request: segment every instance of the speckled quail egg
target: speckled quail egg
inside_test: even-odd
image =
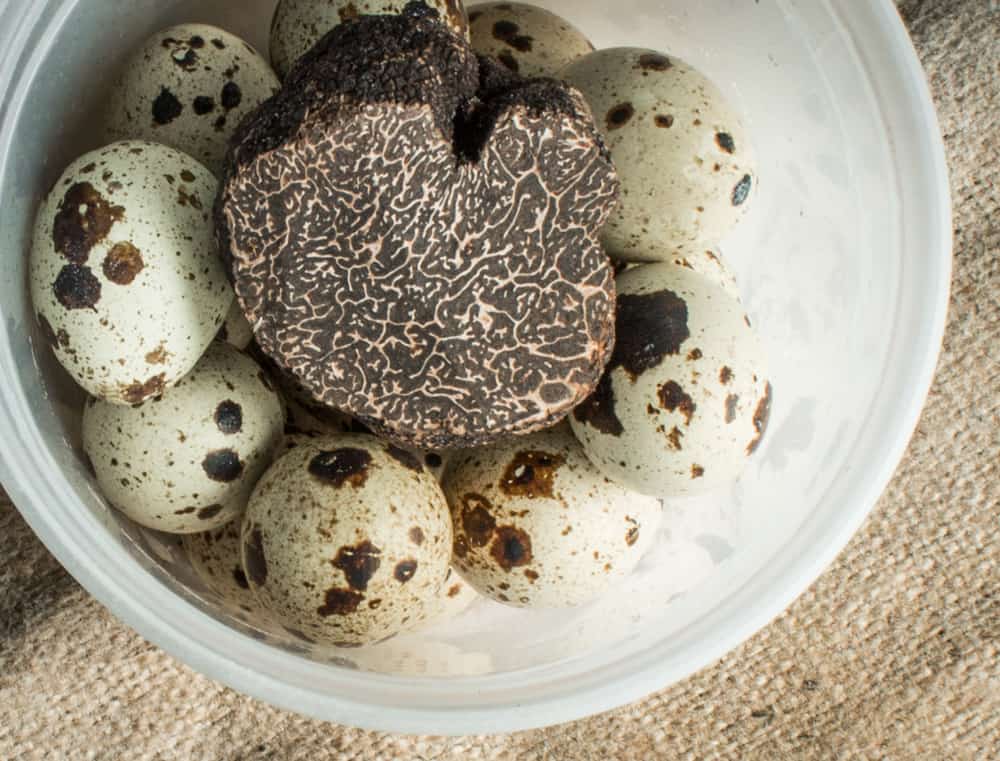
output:
[[[194,370],[165,394],[139,406],[116,405],[93,399],[86,404],[83,422],[83,445],[96,473],[97,482],[108,501],[139,524],[168,533],[193,533],[214,529],[233,519],[243,508],[257,479],[268,466],[283,434],[284,417],[281,401],[254,361],[226,343],[214,342]]]
[[[106,112],[105,132],[113,140],[137,138],[163,143],[193,156],[214,172],[221,171],[229,139],[244,116],[277,91],[280,81],[267,63],[248,43],[228,32],[205,24],[183,24],[165,29],[147,39],[124,64],[121,75],[112,89]]]
[[[356,645],[377,642],[422,623],[433,609],[449,569],[452,533],[447,504],[436,480],[409,454],[368,434],[347,434],[310,440],[294,448],[271,467],[258,484],[249,503],[242,528],[242,559],[247,578],[260,603],[284,625],[321,644]]]
[[[629,491],[598,473],[567,426],[518,438],[488,449],[470,450],[454,457],[443,481],[455,532],[454,565],[480,594],[510,605],[529,607],[563,607],[586,603],[632,570],[652,541],[662,514],[659,500]]]
[[[190,534],[183,537],[183,548],[192,568],[210,592],[219,597],[231,611],[257,625],[268,623],[268,616],[251,592],[240,560],[242,515],[211,531]]]
[[[226,316],[224,321],[217,334],[216,339],[224,341],[241,350],[247,349],[253,339],[252,329],[238,302],[234,299],[233,304]]]
[[[161,393],[190,371],[217,333],[234,298],[219,258],[209,217],[217,186],[211,173],[192,158],[166,146],[127,140],[87,154],[69,165],[38,211],[30,263],[31,292],[41,329],[57,357],[76,381],[94,396],[117,403],[134,404]]]
[[[602,240],[613,258],[633,261],[666,261],[717,245],[745,214],[756,182],[755,163],[749,139],[739,117],[715,85],[688,64],[652,50],[633,48],[615,48],[596,51],[565,67],[561,76],[584,93],[607,140],[621,183],[621,203],[604,230]]]
[[[272,64],[280,77],[284,78],[300,58],[334,27],[363,15],[389,15],[402,13],[409,0],[328,0],[321,2],[314,0],[279,0],[272,20],[270,38],[270,55]],[[442,21],[454,32],[467,39],[469,31],[468,18],[461,0],[425,0],[428,6],[439,13]]]
[[[554,76],[568,64],[594,50],[592,43],[567,20],[551,12],[533,5],[520,3],[491,2],[470,6],[468,10],[472,46],[477,53],[495,57],[512,71],[526,77]]]
[[[665,497],[693,495],[718,487],[738,477],[760,443],[768,423],[771,399],[764,352],[738,301],[708,279],[687,268],[663,262],[634,268],[618,277],[617,343],[606,373],[594,394],[572,413],[571,424],[591,461],[607,476],[639,492]]]

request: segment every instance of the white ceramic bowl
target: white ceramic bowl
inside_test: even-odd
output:
[[[542,4],[568,16],[599,45],[636,45],[662,49],[703,69],[745,113],[760,159],[760,193],[750,219],[722,248],[739,275],[747,306],[771,353],[775,399],[770,433],[750,472],[734,487],[709,497],[669,504],[665,531],[634,577],[600,602],[573,612],[526,612],[480,603],[453,625],[365,650],[306,654],[289,641],[254,630],[225,613],[197,584],[172,540],[140,532],[106,507],[79,459],[79,394],[38,339],[24,276],[32,219],[40,198],[70,160],[95,144],[96,120],[112,70],[143,37],[169,24],[189,20],[216,22],[264,48],[271,0],[245,2],[18,0],[0,4],[0,243],[3,258],[0,402],[5,423],[1,477],[13,500],[47,546],[81,583],[129,625],[194,668],[259,698],[311,715],[370,728],[428,733],[462,733],[521,729],[568,720],[627,703],[668,685],[713,661],[766,624],[806,588],[843,547],[880,495],[905,449],[929,386],[943,330],[950,273],[950,210],[942,147],[925,80],[903,27],[890,1],[822,0],[620,0],[616,3],[551,0]]]

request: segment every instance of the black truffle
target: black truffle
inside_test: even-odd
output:
[[[240,302],[264,351],[323,403],[345,411],[398,442],[428,448],[481,445],[509,433],[524,433],[553,425],[590,394],[601,376],[614,342],[614,280],[597,235],[616,204],[619,186],[612,162],[582,96],[568,85],[549,79],[522,80],[491,59],[480,59],[418,2],[400,16],[369,16],[334,28],[289,73],[282,90],[243,121],[233,139],[216,206],[217,234]]]

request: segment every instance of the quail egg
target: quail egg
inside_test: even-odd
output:
[[[73,379],[94,396],[116,403],[136,404],[163,392],[191,370],[218,331],[234,298],[216,248],[209,216],[217,185],[211,173],[192,158],[166,146],[127,140],[84,155],[66,169],[38,211],[30,262],[31,295],[43,335]]]
[[[279,0],[272,20],[270,40],[270,55],[272,64],[280,77],[284,78],[300,58],[334,27],[363,15],[389,15],[402,13],[409,0],[328,0],[324,2],[313,0]],[[425,0],[428,6],[439,13],[442,21],[455,33],[467,39],[469,31],[468,19],[461,0]]]
[[[468,13],[472,46],[478,54],[494,56],[510,70],[524,77],[554,76],[563,68],[576,59],[593,51],[594,47],[586,37],[567,20],[551,12],[533,5],[521,3],[489,2],[468,7]]]
[[[284,423],[282,403],[255,362],[227,344],[215,341],[193,371],[162,396],[138,406],[117,405],[91,398],[86,405],[83,421],[83,447],[94,468],[98,485],[110,503],[141,525],[169,533],[194,533],[214,529],[233,519],[242,510],[258,477],[269,465],[282,436]]]
[[[276,462],[265,474],[253,492],[242,526],[242,559],[247,578],[259,602],[281,622],[323,645],[357,645],[378,642],[422,623],[433,610],[450,567],[452,532],[447,505],[437,481],[410,454],[366,434],[344,434],[305,441]]]
[[[756,168],[749,138],[739,117],[715,85],[687,63],[652,50],[633,48],[600,49],[565,67],[561,76],[584,93],[605,136],[621,181],[621,203],[604,229],[603,241],[611,257],[629,261],[666,261],[717,245],[746,213],[756,182]]]
[[[738,477],[766,434],[772,396],[763,349],[738,300],[711,281],[689,269],[668,263],[636,267],[618,277],[617,343],[606,373],[594,394],[571,414],[571,425],[590,459],[605,475],[637,491],[666,498],[698,494],[727,483]]]
[[[597,473],[567,425],[547,431],[517,438],[487,449],[471,450],[455,456],[443,481],[455,531],[454,564],[463,576],[480,594],[507,604],[525,607],[564,607],[585,603],[631,572],[652,541],[661,518],[660,500],[637,494]]]
[[[222,29],[202,24],[183,24],[165,29],[147,39],[124,64],[121,76],[113,87],[106,111],[106,133],[113,140],[137,138],[163,143],[193,156],[215,173],[221,170],[230,138],[242,118],[277,91],[280,82],[265,60],[245,41]]]

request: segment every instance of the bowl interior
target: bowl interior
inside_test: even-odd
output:
[[[774,401],[770,432],[747,474],[732,487],[698,499],[669,501],[662,534],[635,574],[595,604],[573,611],[518,611],[483,601],[449,624],[358,651],[304,650],[301,644],[240,619],[199,586],[175,540],[138,529],[107,508],[78,458],[81,396],[40,341],[27,294],[25,268],[35,207],[68,161],[97,145],[96,125],[111,73],[142,38],[173,22],[204,21],[231,29],[264,51],[272,0],[239,3],[145,0],[126,3],[81,2],[50,3],[34,45],[22,54],[23,101],[7,115],[4,138],[13,147],[4,166],[0,230],[4,269],[2,306],[6,339],[3,370],[16,428],[39,444],[35,472],[18,478],[49,478],[59,498],[52,504],[30,506],[38,518],[74,535],[80,564],[89,556],[113,556],[120,571],[112,585],[153,588],[167,609],[145,610],[137,618],[185,620],[204,627],[205,647],[291,682],[309,679],[318,693],[340,690],[344,669],[391,676],[419,676],[431,691],[439,688],[443,677],[491,676],[497,686],[580,670],[656,644],[665,653],[695,658],[687,635],[715,616],[746,580],[777,564],[816,515],[834,517],[842,508],[837,489],[865,468],[857,442],[868,420],[915,371],[894,364],[900,355],[898,327],[920,304],[899,302],[907,275],[905,227],[901,221],[900,167],[870,71],[883,63],[860,52],[835,3],[782,0],[622,0],[616,3],[538,0],[585,31],[597,46],[628,45],[656,48],[686,60],[710,75],[744,115],[759,158],[759,192],[749,218],[721,249],[738,275],[747,309],[769,350]],[[898,415],[886,424],[894,430],[914,422]],[[423,698],[432,705],[441,697],[428,691]],[[730,616],[721,626],[743,626]],[[849,506],[860,518],[867,506]]]

